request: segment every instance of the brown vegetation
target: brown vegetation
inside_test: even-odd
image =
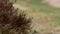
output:
[[[27,34],[25,30],[28,29],[29,29],[30,23],[30,19],[26,19],[26,14],[23,13],[18,16],[17,15],[17,9],[14,9],[13,4],[14,3],[11,3],[7,0],[0,0],[0,23],[3,28],[6,24],[10,24],[12,27],[11,26],[10,30],[13,29],[14,29],[18,32],[19,30],[19,34],[23,33],[21,34]],[[9,30],[10,29],[5,30],[4,29],[2,30],[3,34],[7,34],[7,30],[8,32]],[[8,33],[9,34],[9,31]]]

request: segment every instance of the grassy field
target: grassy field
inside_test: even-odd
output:
[[[52,7],[47,4],[42,3],[42,0],[19,0],[15,3],[21,4],[19,5],[30,7],[28,8],[32,9],[25,12],[27,13],[29,17],[33,17],[32,22],[32,26],[33,26],[32,30],[36,30],[41,32],[41,34],[50,34],[48,33],[52,34],[51,33],[52,30],[53,34],[56,33],[54,34],[59,33],[60,31],[59,32],[57,31],[60,30],[60,15],[59,16],[60,12],[60,8],[56,8]],[[38,25],[37,26],[37,24],[38,24]]]

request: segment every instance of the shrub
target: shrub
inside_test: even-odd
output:
[[[11,34],[9,32],[13,29],[17,32],[19,33],[17,34],[22,34],[20,33],[24,34],[28,34],[27,31],[28,30],[30,29],[30,25],[31,19],[30,18],[28,19],[26,18],[26,14],[23,13],[18,16],[16,15],[18,14],[17,11],[18,13],[17,9],[14,9],[13,4],[14,3],[10,3],[8,0],[0,0],[0,23],[3,29],[1,30],[2,32],[2,34]],[[7,29],[5,28],[3,28],[8,24],[12,27]]]

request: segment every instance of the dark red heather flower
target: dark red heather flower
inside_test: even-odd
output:
[[[18,31],[19,30],[22,32],[26,30],[27,29],[29,29],[31,21],[30,17],[28,20],[26,17],[26,16],[27,15],[22,12],[23,13],[18,16],[17,15],[17,11],[18,13],[17,9],[14,9],[12,5],[13,5],[13,3],[9,3],[8,0],[0,0],[0,23],[2,26],[8,24],[9,24],[13,27],[11,28],[14,29]]]
[[[11,17],[12,17],[13,14],[12,13],[13,12],[13,3],[9,3],[9,1],[8,0],[0,0],[0,24],[8,24],[8,23],[11,23],[9,22]],[[12,14],[12,15],[11,14]]]

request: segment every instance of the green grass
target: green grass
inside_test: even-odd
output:
[[[60,25],[60,14],[59,16],[60,12],[60,8],[54,8],[46,4],[42,4],[42,0],[31,0],[27,2],[25,2],[27,6],[28,6],[34,10],[38,12],[40,12],[48,14],[53,13],[57,13],[55,14],[56,16],[54,18],[56,17],[57,21],[55,21],[59,24],[57,25]],[[20,2],[21,4],[25,4],[22,2],[22,3]],[[19,0],[19,1],[20,1],[21,0]]]
[[[30,2],[28,3],[33,4],[37,4],[41,3],[42,0],[30,0]]]
[[[55,17],[57,18],[55,19],[58,26],[59,25],[60,27],[60,8],[54,8],[50,6],[49,6],[46,4],[41,4],[41,0],[32,0],[30,4],[29,4],[32,9],[39,12],[48,13],[46,14],[53,13],[57,13],[55,14],[56,16]]]
[[[17,0],[9,0],[9,2],[13,2],[13,3]]]
[[[33,9],[31,10],[38,11],[36,12],[40,13],[38,12],[48,14],[53,13],[54,14],[53,17],[53,21],[55,21],[51,23],[52,25],[50,26],[60,26],[60,8],[54,8],[46,4],[42,4],[41,1],[43,0],[30,0],[29,2],[25,2],[28,7],[29,5],[29,7]],[[30,16],[31,15],[34,14],[29,12]],[[20,3],[23,4],[25,3]],[[52,17],[52,16],[51,15],[51,17]]]

